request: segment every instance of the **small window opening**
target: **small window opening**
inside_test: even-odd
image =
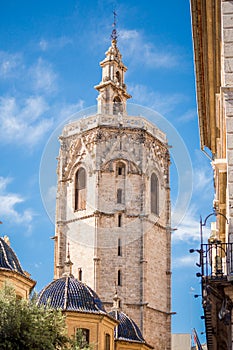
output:
[[[151,177],[151,212],[155,214],[158,214],[159,210],[159,191],[158,180],[157,176],[153,173]]]
[[[120,203],[122,203],[122,189],[117,189],[117,201],[118,205]]]
[[[118,256],[122,256],[122,247],[121,240],[119,237],[118,242]]]
[[[90,333],[89,329],[83,328],[78,328],[76,331],[76,339],[78,344],[80,348],[85,348],[89,343],[89,339]]]
[[[110,341],[111,337],[110,339],[110,334],[105,334],[105,350],[110,350]]]
[[[124,176],[125,174],[125,164],[123,163],[118,163],[116,169],[118,177],[119,176]]]
[[[82,268],[78,268],[78,280],[81,281],[82,281]]]
[[[120,138],[120,150],[122,150],[122,140]]]
[[[120,213],[118,216],[118,227],[121,227],[122,225],[122,216]]]
[[[122,286],[122,275],[121,270],[118,270],[118,286]]]

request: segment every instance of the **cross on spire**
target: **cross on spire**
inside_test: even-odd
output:
[[[117,40],[118,34],[117,35],[116,24],[116,20],[117,14],[115,10],[113,12],[114,20],[112,26],[113,27],[111,37],[112,40]]]

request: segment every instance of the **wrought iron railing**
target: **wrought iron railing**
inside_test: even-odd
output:
[[[216,280],[223,279],[233,280],[233,243],[228,243],[214,242],[216,243],[204,244],[201,245],[200,256],[200,263],[202,270],[202,276],[208,277],[208,278]]]

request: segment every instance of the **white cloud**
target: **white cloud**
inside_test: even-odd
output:
[[[51,186],[48,191],[47,197],[48,201],[49,201],[53,203],[55,202],[56,198],[57,186],[55,185],[53,186]]]
[[[121,40],[137,39],[141,38],[140,37],[139,32],[136,30],[123,30],[121,31],[120,32],[120,36]]]
[[[175,268],[181,267],[182,268],[187,267],[191,267],[195,266],[195,263],[198,262],[198,256],[195,254],[191,254],[189,253],[186,255],[173,258],[172,263],[172,267]]]
[[[59,115],[59,120],[63,121],[70,117],[71,117],[76,113],[83,109],[84,107],[84,101],[82,100],[80,100],[76,103],[70,104],[66,104],[61,107],[58,113]]]
[[[197,192],[201,194],[203,198],[203,195],[207,195],[209,197],[210,194],[213,190],[213,173],[210,167],[203,166],[199,166],[201,167],[194,169],[194,191],[197,195]]]
[[[176,106],[183,101],[184,101],[184,95],[180,94],[173,94],[169,95],[163,94],[149,90],[146,86],[138,84],[134,85],[130,84],[128,86],[128,90],[132,95],[135,102],[139,104],[145,105],[157,111],[162,114],[165,114],[170,112],[175,109]]]
[[[55,72],[53,70],[51,65],[47,62],[40,58],[39,58],[36,64],[31,67],[29,71],[32,81],[34,89],[38,92],[50,93],[56,91],[57,87],[56,80],[57,80],[57,76]]]
[[[8,88],[8,93],[4,96],[0,96],[0,142],[4,143],[18,142],[18,145],[26,145],[35,146],[54,125],[54,120],[50,116],[56,116],[56,121],[59,123],[76,112],[83,108],[84,103],[81,99],[76,103],[63,103],[58,99],[56,103],[51,104],[51,93],[57,93],[57,75],[54,71],[52,65],[48,62],[40,58],[29,66],[24,63],[23,56],[18,54],[10,54],[0,51],[0,72],[5,71],[5,78],[14,78],[14,85],[12,85],[9,79],[10,84]],[[69,39],[64,37],[58,40],[59,46],[68,43]],[[45,40],[40,43],[45,48],[47,44]],[[12,93],[11,89],[15,90]],[[23,88],[21,88],[23,82]]]
[[[38,143],[38,142],[51,127],[53,121],[42,117],[49,108],[43,97],[39,96],[33,96],[35,97],[30,97],[19,103],[14,97],[0,97],[0,121],[1,125],[0,132],[0,138],[1,142],[6,142],[8,143],[17,141],[22,144],[26,144],[32,146]]]
[[[34,63],[28,66],[25,64],[23,54],[19,53],[9,53],[4,51],[0,51],[0,79],[4,79],[6,81],[14,78],[14,84],[10,87],[16,89],[19,91],[26,91],[30,89],[34,91],[35,94],[41,93],[46,94],[57,91],[57,74],[54,72],[52,64],[45,60],[40,58]],[[21,88],[23,83],[23,89]],[[46,45],[46,42],[43,43]],[[29,92],[32,93],[32,91]]]
[[[76,103],[72,104],[55,104],[50,107],[47,103],[45,97],[41,96],[32,96],[22,100],[19,98],[17,99],[13,97],[0,97],[0,122],[1,126],[0,131],[0,143],[11,143],[17,141],[18,145],[27,145],[32,147],[38,144],[42,139],[54,126],[54,120],[50,115],[56,115],[56,120],[58,124],[82,109],[85,101],[80,100]]]
[[[47,40],[49,39],[40,38],[42,39],[39,42],[39,46],[40,50],[45,51],[59,49],[61,49],[66,46],[73,43],[73,40],[70,38],[66,36],[62,36],[60,37]]]
[[[136,30],[123,30],[118,32],[119,34],[123,50],[127,50],[127,56],[130,62],[144,63],[142,64],[148,66],[151,68],[172,68],[177,67],[180,63],[180,57],[175,53],[175,49],[171,47],[167,47],[163,44],[161,47],[157,47],[151,42],[146,41],[142,33]]]
[[[176,230],[172,233],[172,239],[173,243],[178,243],[181,241],[192,243],[192,242],[196,242],[200,243],[201,239],[200,234],[200,217],[198,212],[198,208],[194,205],[192,205],[187,212],[182,221],[178,226]],[[207,240],[210,234],[210,232],[209,228],[205,228],[203,232],[203,241]]]
[[[6,191],[7,186],[12,180],[13,179],[9,178],[0,177],[0,216],[2,221],[6,220],[5,219],[15,223],[16,224],[22,224],[27,225],[28,229],[30,229],[30,225],[32,221],[34,213],[29,209],[26,209],[21,212],[16,208],[17,206],[25,201],[25,199],[19,194],[7,192]]]
[[[44,39],[41,39],[39,43],[39,46],[42,51],[46,51],[49,45],[48,46],[48,41]]]
[[[44,205],[46,209],[47,213],[53,222],[55,218],[56,205],[56,201],[57,187],[58,186],[54,185],[50,187],[49,187],[47,192],[43,195],[43,193],[41,193],[41,195],[43,199]]]
[[[192,120],[197,120],[197,110],[195,109],[189,109],[187,112],[182,115],[177,118],[178,123],[179,122],[183,122],[184,123],[188,122]]]
[[[22,65],[22,58],[21,54],[17,53],[13,54],[7,53],[9,52],[0,51],[0,77],[3,78],[8,78],[12,76],[13,75],[18,74],[18,67]]]
[[[8,177],[9,178],[4,178],[0,176],[0,193],[4,191],[9,183],[13,180],[12,179]]]
[[[188,209],[185,214],[182,209],[178,208],[178,212],[174,212],[172,215],[172,220],[175,222],[176,217],[182,217],[182,215],[179,216],[179,214],[183,214],[183,219],[179,225],[177,225],[178,230],[172,234],[172,238],[174,243],[181,241],[190,242],[200,242],[200,215],[206,212],[206,203],[211,206],[211,203],[213,199],[213,194],[214,190],[213,185],[213,174],[212,169],[209,162],[207,158],[203,157],[199,150],[196,154],[196,160],[193,156],[193,163],[195,164],[193,168],[193,178],[192,205]],[[209,219],[206,226],[203,230],[203,238],[205,242],[210,234],[210,230],[209,226],[211,221],[215,221],[215,217]],[[186,178],[188,179],[191,177],[187,174]]]

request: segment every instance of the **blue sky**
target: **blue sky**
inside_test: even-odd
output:
[[[123,60],[127,67],[126,80],[132,103],[153,109],[164,117],[158,122],[161,128],[169,129],[168,141],[173,147],[171,171],[171,192],[173,211],[173,226],[179,229],[173,232],[172,247],[172,287],[173,291],[172,310],[178,314],[173,317],[173,332],[189,333],[192,327],[196,327],[199,333],[204,330],[204,324],[200,317],[203,313],[200,306],[200,298],[194,299],[193,294],[200,294],[200,280],[196,277],[198,256],[188,254],[190,248],[199,248],[199,215],[204,217],[212,211],[212,171],[209,159],[200,151],[195,92],[189,0],[159,2],[155,1],[93,1],[61,0],[57,1],[3,0],[0,6],[0,137],[1,156],[0,177],[0,203],[1,235],[8,235],[24,269],[30,272],[37,282],[38,291],[53,278],[53,241],[49,238],[54,235],[54,226],[44,207],[40,191],[41,172],[51,178],[56,176],[52,164],[56,160],[51,158],[51,164],[44,164],[42,154],[47,152],[46,144],[60,124],[64,123],[75,113],[96,104],[97,91],[92,87],[100,82],[101,72],[99,64],[109,46],[113,20],[112,12],[115,7],[118,14],[118,45],[123,55]],[[54,190],[52,186],[46,195],[54,202]]]

